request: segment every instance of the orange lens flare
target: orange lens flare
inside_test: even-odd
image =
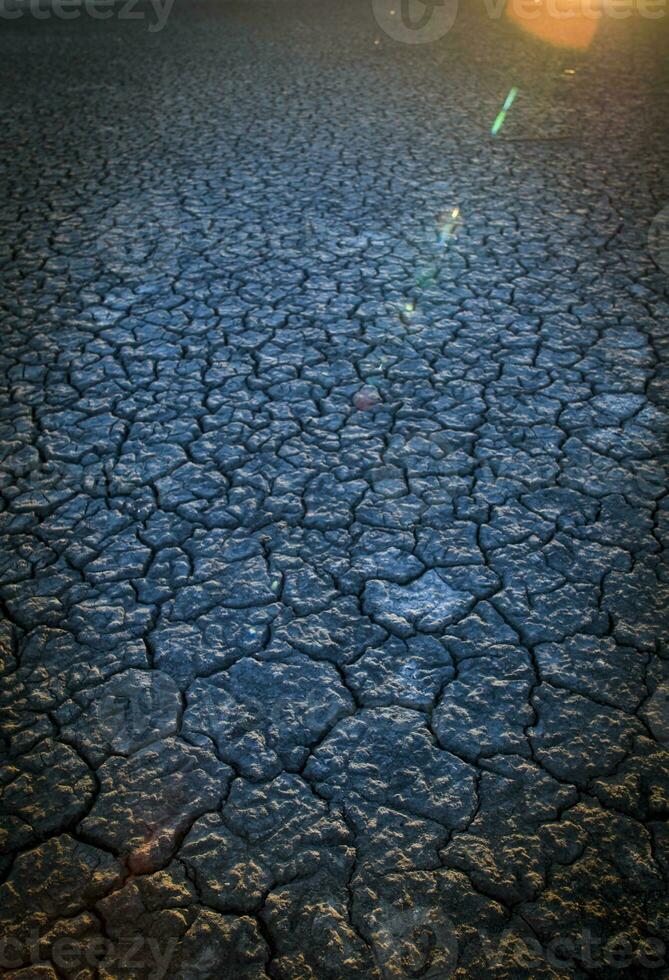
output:
[[[525,31],[553,45],[578,50],[586,50],[590,45],[596,33],[602,14],[602,0],[509,0],[506,9],[506,16]]]

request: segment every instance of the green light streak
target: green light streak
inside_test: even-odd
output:
[[[501,128],[504,123],[506,117],[506,113],[503,109],[498,115],[495,120],[492,127],[491,131],[492,135],[497,135]]]
[[[512,87],[509,92],[503,106],[503,111],[508,112],[516,98],[518,93],[518,89],[516,87]]]
[[[518,94],[518,89],[512,86],[503,104],[503,106],[496,118],[491,129],[491,134],[496,137],[505,122],[506,116]]]

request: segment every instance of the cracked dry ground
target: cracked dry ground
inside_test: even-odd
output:
[[[608,20],[585,55],[553,50],[469,9],[438,45],[411,47],[380,37],[367,6],[287,4],[201,5],[175,10],[162,34],[140,21],[3,22],[2,368],[7,385],[2,410],[3,795],[0,924],[4,967],[13,977],[308,979],[665,976],[666,901],[669,843],[664,825],[669,724],[662,633],[668,512],[661,458],[666,397],[667,279],[646,247],[650,221],[667,202],[662,25]],[[631,960],[583,950],[582,936],[627,943]],[[489,128],[511,84],[521,92],[498,139]],[[56,957],[56,939],[67,937],[80,957]]]

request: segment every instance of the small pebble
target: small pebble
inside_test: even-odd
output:
[[[353,399],[354,406],[359,410],[370,410],[377,406],[381,401],[380,395],[377,389],[372,386],[363,386],[359,391],[354,394]]]

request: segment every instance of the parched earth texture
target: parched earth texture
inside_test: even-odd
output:
[[[150,7],[106,20],[24,16],[0,23],[2,414],[2,831],[0,962],[11,977],[338,980],[667,976],[669,838],[665,827],[669,720],[666,662],[666,424],[669,317],[667,21],[606,18],[587,52],[553,48],[465,3],[452,30],[433,43],[412,45],[388,37],[365,2],[218,2],[176,6],[161,32]],[[490,127],[512,86],[519,92],[497,137]]]

